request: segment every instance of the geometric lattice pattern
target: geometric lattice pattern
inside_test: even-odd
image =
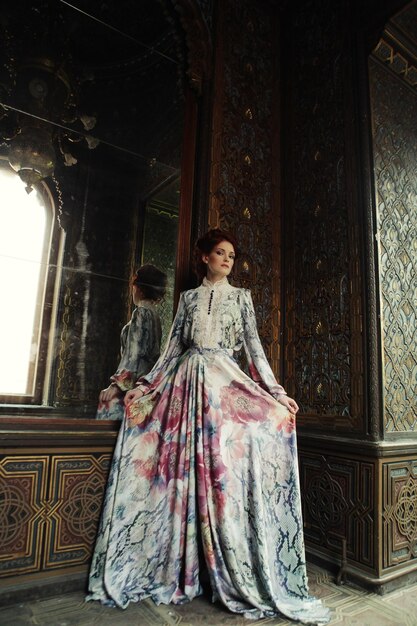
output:
[[[370,65],[371,87],[371,98],[374,127],[374,160],[377,197],[377,219],[379,246],[379,263],[382,307],[385,410],[385,429],[389,432],[417,430],[417,207],[417,90],[414,94],[401,78],[371,60]]]
[[[384,63],[389,65],[391,71],[399,75],[407,84],[410,88],[415,88],[417,94],[417,67],[407,59],[387,41],[386,42],[382,37],[373,52],[374,56],[380,59]]]
[[[6,577],[70,565],[80,565],[88,562],[94,543],[111,456],[110,452],[91,454],[74,453],[58,455],[11,455],[3,457],[0,462],[0,576]]]
[[[28,573],[38,571],[41,566],[41,551],[39,547],[42,540],[42,534],[45,518],[44,502],[48,461],[47,456],[4,456],[0,462],[0,576],[9,576],[16,573]]]
[[[299,457],[300,475],[303,508],[304,532],[307,548],[319,548],[321,553],[330,555],[342,560],[343,542],[346,541],[346,552],[349,563],[355,562],[377,570],[376,553],[373,539],[377,522],[377,516],[375,508],[374,487],[376,478],[374,464],[363,461],[344,458],[338,455],[324,457],[322,453],[317,453],[300,449]]]
[[[383,515],[383,567],[389,567],[417,559],[417,461],[411,460],[388,463],[383,464],[383,492],[384,496]]]
[[[45,568],[51,568],[85,563],[89,560],[94,543],[100,514],[110,459],[110,454],[102,455],[97,458],[91,455],[78,455],[72,458],[67,455],[54,456],[51,460],[50,496],[47,504],[48,512],[45,554]]]

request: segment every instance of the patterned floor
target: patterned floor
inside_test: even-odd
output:
[[[0,626],[205,626],[250,626],[255,623],[264,626],[294,626],[295,623],[282,619],[268,619],[256,621],[250,621],[230,613],[218,605],[214,605],[205,597],[198,598],[188,605],[178,606],[155,606],[150,600],[137,605],[131,605],[125,610],[105,608],[96,602],[84,603],[84,593],[76,592],[56,597],[0,608]],[[332,576],[316,566],[309,565],[309,577],[311,592],[322,599],[333,611],[331,626],[417,626],[417,584],[380,596],[347,585],[337,586]]]

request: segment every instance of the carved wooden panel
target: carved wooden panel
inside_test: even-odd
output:
[[[383,520],[382,525],[383,568],[389,567],[417,559],[417,461],[415,459],[384,463],[382,468],[383,490]]]
[[[277,143],[276,124],[279,114],[279,102],[275,82],[275,64],[277,60],[277,41],[272,8],[265,3],[257,3],[246,0],[226,0],[218,4],[217,27],[217,43],[214,85],[216,98],[213,116],[209,217],[209,227],[219,226],[236,234],[242,250],[234,271],[235,283],[252,289],[260,334],[267,354],[275,370],[279,370],[280,290],[280,240],[277,172],[279,168],[278,160],[271,160]]]
[[[417,88],[411,89],[407,81],[370,58],[370,82],[373,125],[375,184],[377,199],[377,220],[379,247],[379,265],[382,308],[382,323],[385,408],[385,428],[387,432],[413,431],[417,429],[416,395],[417,391],[417,169]]]
[[[350,57],[344,34],[347,27],[347,3],[326,0],[320,3],[306,1],[291,14],[291,41],[287,41],[288,76],[287,121],[287,142],[284,174],[286,185],[284,255],[287,264],[286,281],[286,323],[287,337],[285,357],[287,391],[296,397],[310,426],[327,429],[330,421],[337,428],[349,430],[361,428],[364,408],[363,349],[359,237],[355,204],[352,162],[353,157],[351,115]]]
[[[0,578],[88,563],[94,543],[111,456],[111,452],[98,452],[86,454],[75,452],[53,455],[36,452],[24,455],[10,452],[7,456],[3,455],[0,462]]]
[[[331,554],[332,558],[342,558],[342,541],[346,538],[347,556],[349,562],[353,561],[376,569],[376,552],[373,538],[377,521],[376,503],[374,494],[376,474],[374,463],[363,461],[300,451],[300,477],[303,502],[304,529],[306,544],[318,547],[322,550]]]
[[[42,551],[43,531],[46,515],[44,504],[45,500],[49,460],[46,455],[28,456],[22,456],[2,455],[0,463],[0,577],[40,571],[42,562]]]
[[[47,523],[45,553],[45,569],[82,564],[88,562],[94,544],[104,491],[111,458],[110,454],[84,455],[78,453],[74,455],[65,454],[51,458],[50,494],[48,501],[45,505],[47,510]]]
[[[411,57],[413,60],[404,56],[403,50],[397,49],[390,37],[383,37],[378,43],[378,44],[373,52],[373,56],[378,59],[390,69],[390,71],[397,75],[407,86],[411,88],[417,93],[417,64],[414,60],[413,55]]]

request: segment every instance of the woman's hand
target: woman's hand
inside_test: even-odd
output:
[[[278,402],[285,406],[289,411],[295,415],[298,412],[299,408],[296,402],[291,398],[285,395],[283,395],[278,398]]]
[[[114,384],[110,384],[107,388],[102,390],[99,395],[99,401],[104,403],[109,402],[117,396],[118,396],[119,392],[119,388],[115,385]]]
[[[143,396],[144,392],[139,388],[135,388],[126,393],[124,401],[125,405],[126,406],[130,405],[133,402],[137,400]]]

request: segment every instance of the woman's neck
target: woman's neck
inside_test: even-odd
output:
[[[207,272],[206,279],[206,280],[212,284],[215,284],[223,281],[226,282],[227,280],[227,276],[215,274],[210,273],[212,272]]]

